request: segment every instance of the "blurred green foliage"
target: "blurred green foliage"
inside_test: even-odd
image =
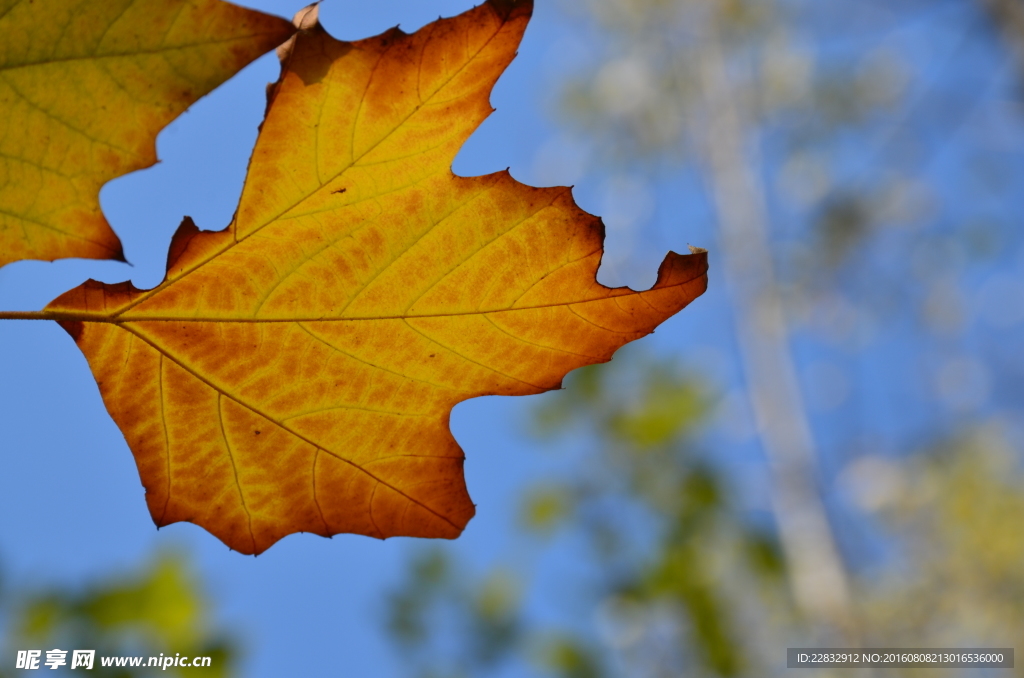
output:
[[[482,579],[470,579],[453,564],[442,549],[433,548],[420,551],[410,563],[408,585],[390,595],[387,627],[391,637],[422,678],[470,678],[501,664],[520,642],[523,630],[519,610],[519,593],[516,579],[510,573],[500,570],[492,572]],[[458,630],[459,641],[451,651],[437,652],[435,645],[437,627],[453,623]]]
[[[439,549],[425,551],[413,561],[407,582],[391,598],[390,631],[412,658],[412,673],[424,677],[481,676],[517,655],[563,678],[619,675],[615,665],[643,655],[657,660],[654,676],[677,676],[696,666],[712,675],[739,676],[749,667],[748,650],[740,640],[740,614],[764,612],[765,599],[751,605],[741,600],[763,588],[776,593],[783,584],[783,565],[773,533],[741,519],[723,474],[701,455],[691,439],[697,425],[706,418],[711,400],[698,381],[671,363],[640,356],[574,372],[567,389],[551,398],[535,419],[538,432],[551,438],[583,427],[594,444],[577,473],[547,479],[523,494],[521,526],[541,549],[553,534],[582,536],[598,578],[591,590],[602,621],[604,639],[579,635],[578,629],[530,628],[512,591],[531,585],[520,568],[518,585],[509,573],[492,573],[475,580]],[[460,628],[454,650],[443,640],[446,623]],[[608,643],[621,650],[609,654]],[[492,597],[502,604],[485,604]]]
[[[7,630],[3,645],[3,657],[13,659],[17,650],[32,649],[46,650],[56,648],[69,650],[67,665],[59,671],[70,671],[70,649],[96,650],[94,670],[98,675],[122,678],[153,674],[153,668],[104,668],[99,664],[102,656],[165,656],[211,657],[211,665],[200,669],[173,667],[161,672],[170,675],[189,675],[199,671],[212,678],[223,678],[231,675],[238,654],[237,643],[222,631],[212,628],[210,603],[181,555],[166,553],[156,557],[140,571],[91,584],[80,590],[64,587],[14,593],[8,590],[0,602]],[[0,667],[0,676],[14,675],[11,662],[11,666]]]
[[[900,646],[955,646],[1022,647],[1024,636],[1024,531],[1020,528],[1024,510],[1024,476],[1019,451],[1011,449],[1000,426],[991,422],[925,455],[917,456],[898,464],[875,457],[865,457],[850,469],[851,488],[864,508],[876,513],[900,550],[900,561],[879,575],[865,604],[865,616],[872,621],[867,627],[873,642],[894,642]]]
[[[782,676],[785,647],[808,645],[815,635],[793,608],[784,574],[786,566],[773,531],[743,509],[725,471],[707,460],[695,439],[711,399],[694,378],[667,362],[654,362],[634,352],[601,369],[583,368],[535,419],[547,437],[585,425],[593,435],[585,467],[558,479],[548,478],[524,494],[522,530],[534,536],[535,557],[554,544],[551,535],[582,537],[589,545],[588,563],[597,570],[597,583],[587,589],[595,623],[565,628],[531,620],[524,606],[525,592],[544,583],[529,578],[529,567],[473,574],[440,547],[418,552],[405,580],[390,598],[390,634],[402,648],[411,675],[423,678],[455,678],[535,672],[560,678],[597,678],[603,676]],[[839,480],[843,494],[879,527],[888,547],[883,559],[854,577],[855,610],[865,631],[864,643],[876,647],[1020,647],[1024,632],[1024,467],[999,426],[992,422],[950,443],[899,459],[866,454],[848,466]],[[877,670],[875,676],[955,676],[960,670]],[[661,396],[679,405],[681,425],[665,427]],[[864,675],[856,672],[803,670],[810,676]],[[625,518],[639,508],[643,516],[639,523]]]

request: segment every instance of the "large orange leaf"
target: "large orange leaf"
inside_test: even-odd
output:
[[[237,551],[256,554],[294,531],[455,538],[475,512],[461,473],[464,455],[447,427],[453,405],[474,396],[532,394],[559,387],[563,375],[578,366],[609,360],[616,348],[647,333],[706,289],[706,254],[667,255],[652,290],[609,289],[595,282],[604,239],[601,222],[576,207],[568,188],[531,188],[502,173],[468,179],[451,174],[450,165],[459,147],[489,113],[489,90],[514,55],[532,8],[529,1],[493,0],[454,19],[440,20],[409,36],[397,30],[355,43],[336,42],[318,25],[297,35],[274,87],[235,219],[224,232],[200,232],[187,218],[171,244],[166,281],[150,291],[89,281],[48,306],[87,356],[106,404],[134,452],[155,523],[189,521],[202,525]]]
[[[53,259],[70,257],[123,259],[120,243],[101,214],[98,198],[100,187],[111,179],[156,162],[154,139],[159,131],[191,104],[259,56],[285,40],[293,28],[282,19],[214,0],[0,0],[0,155],[0,266],[21,259]]]

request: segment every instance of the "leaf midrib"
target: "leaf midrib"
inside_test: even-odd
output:
[[[269,32],[261,32],[227,38],[213,39],[204,41],[150,49],[143,49],[130,51],[51,58],[40,60],[17,63],[8,63],[0,64],[0,72],[6,72],[30,68],[42,67],[55,64],[91,61],[159,55],[165,53],[246,40],[251,40],[252,38],[273,35]]]
[[[357,322],[424,319],[497,314],[593,303],[625,297],[650,294],[666,291],[693,283],[707,274],[703,271],[683,281],[639,291],[627,288],[627,292],[574,301],[565,301],[514,307],[444,313],[402,314],[387,316],[320,317],[244,318],[177,316],[141,316],[125,318],[119,315],[106,315],[83,312],[44,311],[19,313],[15,312],[0,314],[8,319],[47,319],[61,321],[93,322],[120,325],[145,322],[222,323],[250,323],[257,324],[323,322]],[[612,292],[624,288],[605,288]]]

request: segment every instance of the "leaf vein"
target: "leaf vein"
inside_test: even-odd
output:
[[[245,500],[243,490],[239,478],[237,466],[230,441],[226,433],[223,417],[223,393],[219,389],[215,389],[217,393],[217,406],[218,420],[222,437],[232,466],[234,476],[235,484],[239,494],[240,501],[247,517],[248,529],[252,543],[253,552],[256,551],[256,542],[252,527],[252,517]]]
[[[225,396],[247,409],[315,448],[319,448],[332,457],[365,474],[377,482],[385,485],[410,501],[420,506],[457,530],[461,529],[448,518],[427,505],[380,478],[353,461],[344,457],[337,453],[321,446],[262,411],[258,408],[223,390],[212,382],[167,352],[154,341],[133,329],[122,324],[122,328],[134,334],[200,381],[212,389],[221,396]]]
[[[494,373],[523,384],[544,391],[550,389],[528,382],[472,359],[468,357],[456,349],[446,345],[416,328],[404,318],[403,322],[415,332],[419,334],[431,342],[451,352],[467,361]]]

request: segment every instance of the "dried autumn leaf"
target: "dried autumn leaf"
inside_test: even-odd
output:
[[[121,245],[100,211],[98,194],[102,185],[113,178],[155,164],[155,135],[190,105],[265,52],[284,41],[294,29],[282,19],[212,0],[0,0],[0,167],[0,266],[21,259],[54,259],[68,257],[123,260]]]
[[[48,306],[87,356],[106,404],[136,457],[151,514],[158,526],[184,520],[202,525],[237,551],[256,554],[294,531],[455,538],[474,513],[462,473],[464,455],[447,427],[452,406],[465,399],[490,394],[534,394],[558,387],[568,370],[609,359],[617,348],[650,332],[706,289],[706,254],[667,255],[651,291],[603,288],[595,279],[602,252],[603,225],[574,204],[568,188],[532,188],[517,182],[506,172],[469,179],[452,175],[451,162],[463,142],[491,111],[487,96],[514,54],[531,12],[530,1],[493,0],[458,17],[433,23],[411,36],[396,30],[356,43],[336,42],[318,25],[297,35],[274,87],[235,219],[224,232],[199,232],[187,218],[171,244],[166,281],[150,291],[89,281]]]

